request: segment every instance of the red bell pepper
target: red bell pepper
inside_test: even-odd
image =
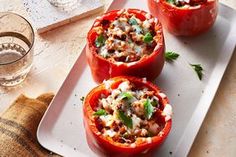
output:
[[[164,65],[164,56],[165,46],[163,33],[161,23],[156,19],[153,25],[154,30],[156,34],[155,37],[158,39],[157,44],[153,51],[150,55],[142,57],[141,59],[135,62],[127,63],[123,62],[122,64],[116,64],[116,62],[106,59],[102,57],[97,54],[97,48],[94,43],[98,35],[94,29],[95,27],[99,26],[108,27],[104,23],[104,21],[114,21],[119,15],[120,10],[115,10],[104,14],[104,15],[96,19],[92,27],[88,33],[87,38],[87,43],[86,52],[87,60],[91,70],[93,78],[96,82],[101,83],[103,80],[122,75],[127,75],[141,77],[145,77],[149,80],[154,80],[161,72]],[[145,16],[147,12],[136,9],[127,9],[128,13],[132,13],[136,15],[136,17],[143,21],[147,18]]]
[[[161,93],[157,86],[148,81],[143,81],[145,80],[139,78],[126,76],[118,76],[120,77],[115,77],[109,80],[111,82],[109,91],[105,83],[101,84],[90,91],[90,92],[86,97],[84,101],[83,109],[84,117],[83,115],[84,120],[84,124],[86,131],[87,141],[91,149],[98,152],[102,152],[103,154],[116,156],[114,154],[120,154],[117,156],[129,156],[136,155],[142,153],[146,153],[155,150],[163,143],[171,129],[172,122],[171,118],[167,120],[165,115],[163,113],[164,108],[168,105],[168,98]],[[110,90],[117,89],[120,83],[128,80],[138,88],[143,88],[145,87],[150,90],[154,91],[154,95],[158,97],[161,105],[160,110],[157,110],[155,114],[157,116],[157,120],[156,120],[158,124],[163,126],[162,130],[156,135],[151,137],[151,142],[147,142],[147,140],[135,141],[136,146],[134,147],[125,143],[121,143],[113,141],[112,138],[107,137],[102,135],[97,128],[96,121],[93,115],[98,105],[98,99],[102,96],[111,94]]]
[[[164,27],[171,33],[175,35],[186,36],[192,36],[200,34],[204,32],[205,32],[211,28],[215,21],[217,16],[218,10],[218,0],[190,0],[190,6],[186,7],[179,7],[173,4],[171,4],[165,0],[148,0],[148,5],[151,13],[159,18]],[[195,5],[198,4],[200,5]]]

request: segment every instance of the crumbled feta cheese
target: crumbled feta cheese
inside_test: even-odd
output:
[[[111,95],[113,99],[122,92],[118,89],[114,89],[114,91],[113,89]]]
[[[115,27],[112,31],[113,31],[113,34],[115,34],[120,37],[123,33],[123,32],[119,27]]]
[[[109,104],[106,99],[101,99],[100,102],[102,103],[102,107],[105,109],[109,109]]]
[[[111,126],[114,121],[114,117],[111,115],[103,115],[99,117],[101,118],[100,119],[104,122],[106,126]]]
[[[105,58],[109,55],[108,52],[107,48],[104,46],[100,49],[100,52],[99,52],[101,56],[103,56]]]
[[[110,89],[110,88],[113,83],[113,81],[111,80],[104,80],[103,82],[104,84],[106,89]]]
[[[141,119],[134,114],[132,117],[133,124],[133,128],[139,127],[140,125]]]
[[[148,133],[149,132],[145,129],[141,129],[141,136],[146,136]]]
[[[152,138],[151,137],[147,137],[146,140],[148,143],[152,143]]]
[[[152,16],[148,13],[146,13],[145,17],[148,19],[152,18],[150,17]]]
[[[129,26],[125,26],[125,32],[129,32],[131,29],[131,27]]]
[[[150,28],[151,25],[148,20],[145,20],[143,23],[143,27],[146,28]]]
[[[166,98],[166,95],[163,93],[159,93],[158,95],[162,98]]]
[[[121,83],[118,88],[119,89],[123,92],[124,92],[130,89],[130,86],[128,81],[125,81]]]
[[[106,130],[104,133],[105,136],[114,137],[116,134],[116,132],[112,130]]]
[[[134,144],[133,142],[130,146],[130,147],[135,148],[136,146],[135,142]]]
[[[162,132],[161,130],[159,133],[159,137],[160,135],[162,137],[164,134],[163,130]]]
[[[171,105],[167,104],[166,105],[162,113],[165,117],[165,121],[167,121],[171,119],[172,115],[173,114]]]

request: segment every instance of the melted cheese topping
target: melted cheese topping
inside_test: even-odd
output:
[[[149,143],[153,142],[152,141],[151,137],[159,134],[163,127],[163,124],[158,123],[157,117],[154,115],[160,112],[164,115],[167,121],[171,118],[172,112],[172,107],[168,104],[165,106],[163,111],[160,109],[162,105],[158,97],[155,92],[143,87],[141,88],[136,88],[134,84],[127,80],[119,84],[119,86],[115,89],[111,89],[112,81],[105,81],[104,83],[107,89],[109,89],[110,93],[108,96],[101,95],[101,97],[99,98],[97,107],[94,112],[101,110],[105,111],[105,113],[101,115],[95,115],[94,117],[98,127],[98,129],[101,133],[104,136],[112,138],[116,142],[132,144],[138,139],[142,138]],[[135,147],[134,143],[131,147]]]
[[[135,62],[141,59],[143,56],[151,54],[157,44],[154,38],[156,34],[154,30],[154,22],[157,22],[157,20],[151,17],[151,15],[147,13],[146,16],[146,20],[142,21],[135,16],[135,14],[128,13],[126,10],[120,10],[117,18],[113,21],[103,20],[100,25],[96,24],[94,29],[98,35],[97,39],[95,41],[95,45],[97,48],[97,53],[104,58],[110,59],[116,62],[127,63]],[[153,39],[149,39],[150,41],[146,41],[147,37],[145,37],[149,32]]]

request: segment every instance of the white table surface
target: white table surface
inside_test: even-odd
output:
[[[52,92],[56,93],[65,79],[73,64],[82,50],[86,42],[85,38],[88,30],[90,27],[94,19],[98,15],[94,15],[62,27],[39,36],[36,32],[36,40],[34,50],[34,65],[26,79],[22,84],[12,88],[4,88],[0,87],[0,112],[3,112],[16,98],[19,94],[23,93],[30,97],[35,97],[45,92]],[[217,156],[228,157],[232,157],[236,156],[236,61],[236,53],[234,53],[214,100],[209,111],[197,136],[189,154],[190,157],[213,157]],[[20,0],[0,0],[0,11],[11,11],[20,14],[29,19],[28,15],[23,6],[23,2]],[[235,9],[236,9],[236,0],[219,0],[223,3]],[[107,4],[112,0],[104,0]],[[223,103],[225,107],[221,107]]]

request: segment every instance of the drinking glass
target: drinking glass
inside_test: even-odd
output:
[[[0,12],[0,86],[13,86],[18,84],[23,81],[30,70],[33,60],[34,33],[33,29],[29,22],[23,17],[17,14],[8,12]]]

